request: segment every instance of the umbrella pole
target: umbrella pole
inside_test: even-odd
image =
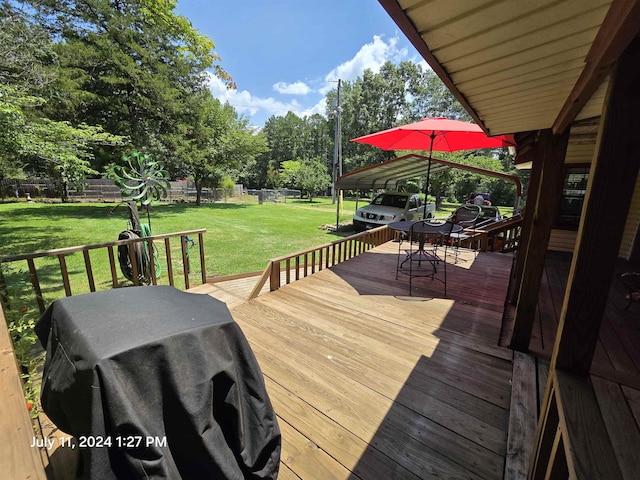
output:
[[[430,179],[430,175],[432,156],[432,152],[435,135],[435,131],[430,134],[430,144],[428,164],[427,174],[425,186],[425,200],[423,214],[423,219],[426,219],[427,212],[428,196],[429,185]]]

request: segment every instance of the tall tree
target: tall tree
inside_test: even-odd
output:
[[[233,107],[227,103],[223,105],[206,90],[192,95],[189,112],[191,121],[186,128],[187,140],[181,152],[187,169],[195,184],[197,194],[195,203],[200,206],[202,189],[206,187],[216,187],[225,176],[237,177],[246,165],[254,161],[255,156],[267,149],[263,134],[257,134],[249,127],[247,119],[239,116]]]
[[[307,159],[302,161],[290,160],[282,162],[281,182],[288,187],[306,192],[309,201],[312,201],[313,197],[317,192],[325,189],[331,185],[331,178],[327,171],[326,167],[322,161],[317,159]]]
[[[22,149],[22,153],[44,161],[47,167],[47,173],[53,178],[59,181],[61,198],[64,203],[68,200],[68,189],[71,184],[80,192],[84,189],[84,179],[89,175],[94,175],[99,173],[90,167],[93,156],[93,145],[98,144],[107,145],[124,144],[124,138],[103,131],[100,127],[90,126],[83,124],[74,127],[68,122],[51,120],[44,118],[26,125]]]
[[[62,40],[55,45],[60,60],[61,76],[52,93],[47,109],[50,116],[59,120],[74,118],[92,125],[102,125],[105,130],[116,134],[128,136],[135,148],[166,156],[176,147],[171,142],[179,132],[186,100],[195,91],[205,88],[207,68],[213,68],[217,75],[231,85],[231,79],[220,67],[212,40],[196,31],[186,18],[175,13],[176,0],[27,0],[37,10],[43,22]],[[99,159],[103,164],[110,159]],[[170,161],[179,162],[175,156]]]
[[[269,149],[259,156],[256,160],[255,167],[250,170],[244,178],[250,186],[261,187],[276,187],[275,179],[282,167],[282,162],[294,159],[306,160],[318,157],[325,164],[328,172],[333,150],[332,137],[329,133],[327,122],[325,118],[318,114],[302,118],[289,111],[285,116],[272,116],[266,122],[262,131],[266,139]]]
[[[439,79],[430,69],[424,70],[420,65],[406,61],[396,65],[386,62],[377,73],[367,70],[357,80],[344,82],[341,94],[343,150],[344,168],[345,172],[393,158],[395,153],[380,150],[374,147],[347,141],[354,138],[415,121],[425,117],[436,117],[441,116],[458,119],[469,119],[464,110]],[[327,94],[327,114],[330,130],[335,129],[335,116],[333,112],[336,104],[337,88]]]
[[[43,103],[42,90],[55,79],[55,70],[49,66],[55,63],[55,58],[48,32],[30,21],[28,15],[7,1],[1,1],[0,6],[0,178],[20,178],[24,176],[23,169],[22,149],[25,139],[25,127],[29,120],[29,113]]]
[[[40,26],[31,22],[28,16],[8,2],[1,2],[0,7],[0,103],[0,177],[13,176],[22,176],[21,166],[38,164],[61,184],[61,198],[66,202],[68,185],[74,184],[79,190],[86,175],[98,173],[90,167],[94,144],[111,144],[122,142],[122,138],[106,133],[99,127],[82,124],[74,125],[65,121],[54,121],[43,115],[42,107],[47,101],[42,97],[46,92],[46,88],[55,80],[57,72],[52,43],[46,31]]]

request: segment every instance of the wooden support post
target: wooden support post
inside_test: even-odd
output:
[[[280,261],[274,261],[271,268],[270,279],[270,291],[277,291],[280,287],[280,280],[281,270]]]
[[[521,156],[523,162],[532,161],[532,168],[529,180],[527,195],[527,203],[525,207],[520,238],[517,251],[515,268],[513,274],[513,290],[511,293],[511,303],[516,306],[522,282],[522,278],[531,232],[535,208],[538,199],[542,166],[542,161],[536,162],[534,157],[537,150],[527,143],[527,152]]]
[[[583,210],[553,351],[543,412],[543,417],[551,414],[557,406],[570,478],[623,478],[608,436],[598,404],[588,378],[600,330],[629,206],[639,169],[640,144],[637,140],[637,133],[640,127],[640,91],[637,87],[640,83],[640,37],[637,37],[624,52],[611,76],[605,107],[601,120],[595,157],[591,166]],[[542,448],[554,424],[545,419],[539,426],[535,461],[529,478],[538,479],[537,474],[554,462],[549,452]]]
[[[616,70],[611,78],[606,106],[600,125],[596,154],[591,167],[581,222],[561,313],[552,361],[552,368],[558,368],[582,377],[587,375],[591,365],[614,272],[628,211],[640,165],[640,143],[637,138],[640,127],[640,89],[640,36],[627,49],[620,59]]]
[[[563,180],[564,162],[568,140],[568,131],[560,135],[553,135],[551,130],[543,130],[535,147],[535,156],[534,165],[537,161],[542,163],[539,191],[535,205],[527,205],[527,211],[525,215],[531,215],[532,226],[528,241],[519,289],[514,326],[510,347],[516,350],[527,352],[532,330],[549,238],[560,199]]]

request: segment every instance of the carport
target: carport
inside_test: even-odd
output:
[[[336,188],[340,190],[397,189],[400,182],[426,176],[427,169],[430,157],[414,154],[409,154],[404,156],[366,167],[350,172],[339,177],[336,182]],[[514,183],[516,187],[516,194],[514,200],[514,213],[518,212],[520,199],[522,194],[522,184],[517,176],[439,159],[431,157],[431,175],[436,174],[446,170],[454,168],[502,179]]]

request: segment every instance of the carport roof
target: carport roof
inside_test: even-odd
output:
[[[350,172],[339,177],[336,182],[338,190],[379,189],[395,189],[401,181],[414,179],[426,176],[429,158],[425,156],[414,154],[404,156],[366,167]],[[431,169],[431,174],[454,168],[503,179],[515,183],[517,190],[517,198],[521,196],[522,187],[519,178],[516,176],[444,160],[432,158]]]

